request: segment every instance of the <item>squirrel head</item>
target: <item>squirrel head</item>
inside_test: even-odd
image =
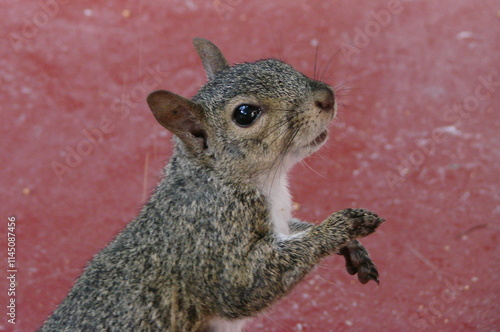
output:
[[[155,91],[149,95],[147,101],[157,121],[180,139],[179,143],[187,154],[202,163],[229,176],[251,181],[254,177],[280,167],[288,168],[319,149],[327,139],[328,134],[327,127],[336,114],[336,102],[333,89],[325,83],[308,78],[284,62],[274,59],[269,59],[230,66],[219,49],[210,41],[197,37],[193,42],[202,62],[209,80],[191,100],[164,90]]]

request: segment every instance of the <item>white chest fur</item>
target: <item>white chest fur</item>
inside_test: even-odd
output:
[[[292,216],[292,205],[291,198],[288,187],[288,183],[286,171],[284,170],[280,172],[263,175],[259,180],[261,188],[268,200],[272,223],[276,234],[284,236],[290,235],[290,231],[288,223]]]
[[[243,330],[244,326],[248,320],[247,318],[229,321],[221,318],[215,318],[210,321],[208,331],[213,332],[239,332]]]

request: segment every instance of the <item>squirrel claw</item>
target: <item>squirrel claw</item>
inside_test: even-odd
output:
[[[377,215],[369,210],[363,209],[349,209],[351,208],[340,211],[342,215],[350,220],[349,232],[351,236],[356,237],[363,237],[368,235],[374,232],[379,225],[385,222],[385,219],[381,218]]]
[[[348,273],[352,275],[358,274],[358,279],[362,284],[366,284],[371,280],[375,281],[378,284],[380,284],[378,271],[376,267],[369,256],[368,252],[360,242],[355,240],[348,243],[348,244],[341,248],[339,254],[344,256],[346,263],[346,268]]]

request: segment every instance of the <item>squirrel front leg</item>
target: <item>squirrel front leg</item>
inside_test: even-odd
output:
[[[359,281],[363,284],[365,284],[371,280],[373,280],[379,285],[378,273],[377,269],[375,265],[372,261],[366,248],[357,240],[353,240],[340,249],[339,255],[343,255],[345,259],[346,263],[346,268],[349,274],[353,275],[357,273]]]
[[[384,220],[372,212],[362,209],[346,209],[333,214],[319,225],[314,225],[299,233],[283,238],[278,238],[273,234],[269,234],[260,240],[254,245],[252,250],[245,255],[245,259],[234,262],[234,265],[228,267],[223,275],[217,306],[217,314],[226,318],[233,319],[253,315],[271,304],[282,296],[294,286],[323,257],[333,252],[337,252],[350,241],[371,234]]]
[[[346,268],[349,274],[353,275],[358,274],[358,279],[362,284],[366,284],[369,280],[374,280],[378,285],[379,281],[377,268],[371,259],[367,250],[357,239],[349,242],[339,250],[338,255],[344,256],[346,263]],[[292,232],[292,234],[304,231],[314,226],[314,224],[293,218],[289,222],[289,227]]]
[[[292,218],[288,223],[288,225],[292,234],[307,230],[308,229],[314,226],[315,226],[315,224],[297,219],[296,218]]]

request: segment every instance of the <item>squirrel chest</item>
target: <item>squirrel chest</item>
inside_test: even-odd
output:
[[[275,234],[279,236],[288,236],[291,232],[288,223],[292,216],[292,205],[291,196],[289,192],[287,176],[285,171],[275,173],[267,174],[260,177],[259,182],[260,187],[267,200],[271,223]]]

